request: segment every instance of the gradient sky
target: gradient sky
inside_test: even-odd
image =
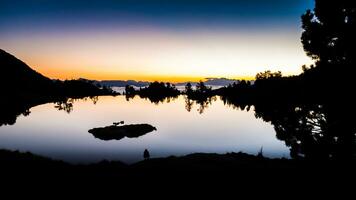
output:
[[[122,79],[176,81],[197,80],[206,77],[221,77],[234,78],[253,77],[258,72],[269,69],[273,71],[280,70],[287,75],[301,73],[301,65],[313,63],[304,53],[300,40],[301,32],[300,16],[307,9],[313,7],[313,0],[122,0],[0,0],[0,48],[13,54],[24,61],[37,71],[52,78],[68,79],[81,77],[101,80]]]

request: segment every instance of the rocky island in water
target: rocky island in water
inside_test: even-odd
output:
[[[94,135],[94,137],[103,140],[120,140],[124,138],[125,137],[132,138],[136,138],[146,134],[155,130],[157,130],[154,126],[147,124],[135,124],[123,125],[119,125],[124,123],[122,121],[109,126],[90,129],[88,132]]]

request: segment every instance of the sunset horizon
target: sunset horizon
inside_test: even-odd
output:
[[[269,70],[280,71],[285,75],[300,75],[302,65],[309,65],[314,62],[304,53],[300,40],[301,29],[300,16],[307,9],[313,6],[312,0],[301,0],[290,2],[276,0],[272,2],[223,0],[218,3],[214,1],[171,1],[165,4],[159,0],[143,1],[122,0],[118,1],[69,1],[30,1],[15,4],[11,1],[1,1],[0,16],[0,44],[3,49],[17,56],[38,72],[53,79],[62,79],[60,80],[83,78],[98,80],[120,80],[165,81],[173,82],[196,81],[209,77],[220,77],[252,80],[258,72]]]
[[[119,72],[111,71],[90,71],[84,70],[82,71],[74,69],[59,69],[43,68],[29,63],[32,62],[26,62],[26,59],[21,59],[33,69],[45,76],[55,80],[69,80],[82,78],[90,80],[106,81],[113,80],[123,80],[146,81],[151,82],[155,81],[159,81],[175,83],[186,82],[191,81],[195,82],[208,79],[216,79],[223,78],[235,80],[254,80],[257,73],[266,71],[270,71],[271,67],[260,68],[262,69],[253,73],[244,75],[234,74],[236,75],[226,74],[227,75],[221,74],[209,74],[197,76],[187,74],[185,75],[163,74],[146,73],[146,74],[129,73],[123,74]],[[274,71],[281,71],[284,76],[292,76],[299,75],[302,71],[302,65],[300,65],[298,69],[294,72],[286,72],[281,69],[277,67]],[[306,63],[307,66],[312,63]],[[22,58],[19,55],[18,58]]]
[[[319,195],[328,193],[344,194],[356,178],[356,118],[354,69],[356,65],[356,1],[346,0],[328,1],[322,0],[63,0],[0,0],[0,83],[1,87],[0,138],[0,176],[4,185],[19,193],[45,194],[49,196],[65,193],[67,189],[85,194],[100,192],[102,196],[113,191],[118,198],[127,191],[131,195],[164,194],[167,200],[185,192],[189,198],[194,191],[201,196],[219,193],[218,199],[224,199],[224,194],[231,193],[230,197],[248,191],[248,195],[256,193],[264,195],[285,192],[290,195],[315,192]],[[3,191],[13,191],[3,187]]]

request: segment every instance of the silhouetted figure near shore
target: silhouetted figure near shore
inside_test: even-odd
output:
[[[144,159],[147,160],[150,158],[150,154],[148,150],[146,149],[145,148],[143,155]]]
[[[261,148],[257,155],[258,158],[264,158],[263,153],[263,147],[261,147]]]

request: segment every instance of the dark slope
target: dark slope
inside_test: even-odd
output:
[[[0,49],[0,68],[1,72],[0,79],[0,83],[2,87],[3,92],[15,94],[48,94],[52,92],[55,85],[53,81],[32,69],[25,63],[18,59],[14,56]]]
[[[53,102],[65,100],[67,98],[79,98],[88,96],[111,95],[113,94],[111,90],[107,89],[106,87],[102,89],[98,87],[91,82],[86,80],[65,80],[67,81],[52,80],[46,77],[32,69],[25,63],[18,59],[14,56],[0,49],[0,87],[1,85],[0,94],[1,92],[0,105],[2,106],[0,116],[0,126],[6,124],[14,124],[17,117],[21,114],[29,114],[28,109],[33,106],[49,102]]]

